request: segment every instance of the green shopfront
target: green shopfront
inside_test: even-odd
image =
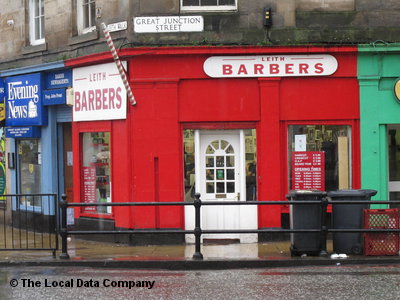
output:
[[[381,200],[400,200],[400,93],[395,91],[396,84],[399,91],[400,65],[400,44],[389,44],[381,42],[377,44],[365,45],[359,45],[358,70],[358,76],[360,88],[360,116],[361,138],[361,180],[362,188],[375,189],[379,192],[374,199]]]

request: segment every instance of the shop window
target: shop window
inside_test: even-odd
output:
[[[110,132],[92,132],[90,133],[83,133],[83,162],[82,169],[83,191],[83,202],[88,203],[94,203],[111,202],[111,190],[110,141]],[[82,212],[89,213],[99,213],[104,214],[106,213],[111,214],[111,207],[107,206],[103,207],[99,206],[97,207],[86,207]]]
[[[194,137],[194,130],[184,130],[183,135],[184,157],[184,175],[185,197],[185,201],[193,201],[195,192],[195,160]]]
[[[388,150],[388,172],[389,180],[388,184],[389,200],[400,200],[400,125],[389,125],[387,136]],[[400,204],[391,204],[390,207],[393,208],[400,208]]]
[[[322,190],[326,191],[351,188],[351,133],[350,126],[338,125],[290,125],[288,129],[289,163],[289,189]]]
[[[227,11],[236,10],[237,8],[237,1],[235,0],[181,0],[181,10],[186,11],[184,10],[191,11],[195,10],[220,11]]]
[[[44,13],[44,0],[30,0],[29,3],[30,37],[30,41],[31,45],[37,45],[42,44],[45,42],[44,27],[44,22],[45,18]]]
[[[77,0],[77,18],[78,32],[79,34],[83,34],[91,32],[95,30],[96,28],[95,22],[96,12],[95,0]]]
[[[19,164],[18,162],[19,186],[19,194],[40,194],[41,190],[41,167],[42,163],[41,150],[41,144],[39,139],[22,139],[17,141],[18,152],[18,156]],[[30,196],[24,196],[20,198],[20,205],[28,206],[41,207],[42,205],[40,197]]]
[[[245,150],[246,172],[246,201],[253,201],[257,200],[257,169],[256,165],[257,157],[256,129],[248,129],[244,131],[245,133]]]

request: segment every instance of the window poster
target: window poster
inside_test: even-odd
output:
[[[83,191],[84,197],[83,202],[86,203],[96,203],[96,169],[97,168],[89,166],[91,167],[83,167],[83,175],[84,193]],[[90,207],[84,207],[84,212],[96,212],[96,207],[92,206]]]
[[[321,151],[300,151],[292,153],[292,190],[316,190],[325,191],[325,153]]]

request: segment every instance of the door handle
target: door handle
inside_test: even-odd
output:
[[[237,193],[235,199],[236,197],[236,200],[240,201],[240,192]]]

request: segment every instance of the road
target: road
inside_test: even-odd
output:
[[[309,267],[225,270],[215,271],[180,271],[109,269],[74,267],[20,267],[4,268],[0,270],[0,299],[127,299],[284,299],[400,299],[400,265],[382,266],[347,266],[337,265],[326,267]]]

